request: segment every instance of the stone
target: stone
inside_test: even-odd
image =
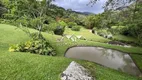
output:
[[[124,47],[130,48],[132,46],[128,45],[124,45]]]
[[[108,40],[109,39],[112,39],[114,37],[112,36],[114,35],[111,34],[107,35]]]
[[[78,41],[77,40],[77,37],[74,35],[72,35],[70,39],[74,42]]]
[[[108,44],[117,45],[119,45],[124,46],[125,44],[121,42],[117,41],[109,41]]]
[[[97,31],[95,31],[95,35],[98,35]]]
[[[75,36],[78,38],[79,39],[83,36],[81,35]]]
[[[90,74],[87,69],[86,69],[82,66],[74,61],[72,61],[65,71],[61,74],[61,80],[96,80],[91,76],[90,75]]]
[[[72,36],[73,35],[66,35],[66,36],[69,40]]]

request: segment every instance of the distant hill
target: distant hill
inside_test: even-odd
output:
[[[81,12],[86,15],[94,14],[95,13],[87,12]]]
[[[95,13],[88,12],[84,12],[72,11],[73,12],[78,14],[87,15],[93,14]]]

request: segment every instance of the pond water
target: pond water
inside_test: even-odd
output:
[[[102,48],[100,47],[75,47],[68,49],[69,50],[65,53],[65,57],[70,58],[80,59],[85,60],[92,61],[101,65],[111,68],[127,73],[132,75],[139,76],[141,75],[141,72],[140,71],[131,58],[127,53],[125,53],[115,50]]]

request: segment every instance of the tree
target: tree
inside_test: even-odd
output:
[[[7,10],[4,6],[1,0],[0,2],[0,17],[2,17],[2,16]]]
[[[125,6],[132,2],[135,2],[137,0],[107,0],[105,5],[104,8],[108,10],[109,9],[114,9],[120,7]],[[91,1],[87,4],[89,5],[90,4],[94,5],[97,1],[100,1],[98,0],[89,0]],[[109,6],[109,7],[108,8],[108,6]]]
[[[86,17],[84,23],[85,21],[85,27],[89,29],[92,29],[95,25],[95,16],[94,15],[90,15]]]
[[[26,24],[30,24],[30,26],[32,26],[39,31],[38,34],[39,34],[38,36],[40,37],[41,32],[44,25],[44,22],[46,18],[46,14],[48,13],[48,10],[50,6],[51,2],[51,0],[3,0],[3,2],[7,9],[9,10],[7,14],[4,15],[9,19],[13,19],[12,20],[14,19],[15,21],[19,21],[19,20],[23,22],[19,22],[20,24],[24,22],[21,20],[25,20],[26,18],[27,22]],[[26,25],[24,24],[26,23],[22,24],[22,25]],[[8,14],[8,18],[7,16]]]

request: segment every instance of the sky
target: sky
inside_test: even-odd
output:
[[[58,6],[62,7],[66,9],[72,9],[74,11],[84,12],[88,12],[95,13],[96,14],[101,13],[105,10],[101,7],[103,7],[103,5],[105,5],[106,0],[100,0],[95,4],[91,7],[91,5],[86,6],[88,5],[86,4],[88,4],[90,0],[57,0],[54,2],[52,3]]]

